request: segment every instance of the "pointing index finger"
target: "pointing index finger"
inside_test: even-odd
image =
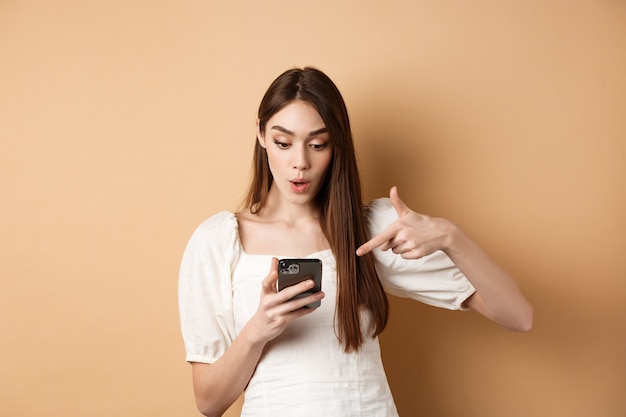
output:
[[[392,223],[382,232],[369,240],[358,248],[356,252],[357,256],[362,256],[370,252],[374,249],[381,246],[392,239],[395,235],[397,230],[392,226],[396,223]],[[390,200],[399,218],[411,211],[401,199],[396,186],[393,186],[390,190]]]
[[[390,239],[393,235],[390,231],[386,230],[381,233],[375,236],[365,243],[358,248],[356,252],[357,256],[362,256],[370,252],[374,249],[381,246]]]

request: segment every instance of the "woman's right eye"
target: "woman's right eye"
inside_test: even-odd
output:
[[[273,139],[273,142],[281,149],[285,149],[289,148],[290,144],[283,142],[281,142],[275,139]]]

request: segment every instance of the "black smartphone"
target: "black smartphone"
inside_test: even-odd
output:
[[[279,291],[285,288],[306,280],[312,279],[314,283],[314,287],[309,290],[295,296],[294,298],[299,298],[322,291],[321,290],[322,282],[322,261],[319,259],[305,259],[289,258],[287,259],[280,259],[278,263],[278,273],[277,290]],[[321,306],[321,300],[304,306],[310,308],[315,308]]]

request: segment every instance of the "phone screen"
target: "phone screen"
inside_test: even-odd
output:
[[[311,279],[314,281],[314,287],[311,289],[295,296],[294,298],[298,298],[321,291],[322,279],[322,260],[305,258],[307,259],[288,258],[286,259],[280,259],[278,265],[278,275],[277,290],[279,291],[285,288],[306,280]],[[321,301],[306,305],[305,307],[314,308],[321,306]]]

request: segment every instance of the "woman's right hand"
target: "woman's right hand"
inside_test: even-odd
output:
[[[291,299],[296,295],[311,289],[314,285],[313,280],[307,280],[286,288],[278,292],[276,292],[278,275],[278,258],[272,258],[271,268],[268,275],[263,279],[259,305],[257,310],[248,323],[249,337],[253,343],[266,343],[280,335],[293,320],[313,312],[316,308],[305,308],[303,307],[323,298],[325,293],[320,292],[297,299]]]

